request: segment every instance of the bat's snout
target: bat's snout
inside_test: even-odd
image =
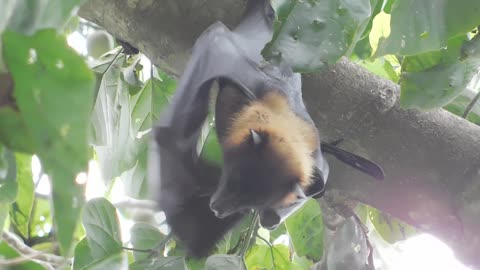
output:
[[[220,200],[214,196],[213,196],[210,201],[210,205],[209,203],[210,208],[213,212],[218,218],[224,218],[234,213],[234,211],[227,206],[229,205],[221,200]]]

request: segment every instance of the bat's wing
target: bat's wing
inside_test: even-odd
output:
[[[334,155],[338,159],[343,162],[379,180],[384,180],[384,172],[382,168],[377,164],[367,159],[346,151],[339,148],[333,144],[325,142],[322,142],[321,145],[322,152],[328,153]]]
[[[220,78],[226,79],[237,85],[239,89],[252,98],[256,96],[255,89],[261,89],[268,79],[259,66],[262,59],[261,50],[272,35],[272,28],[273,12],[268,0],[254,0],[248,2],[246,11],[240,24],[232,32],[220,22],[216,22],[204,31],[194,44],[191,57],[183,74],[169,108],[163,113],[160,126],[171,128],[175,135],[190,142],[190,136],[196,135],[208,112],[208,101],[209,91],[214,80]]]

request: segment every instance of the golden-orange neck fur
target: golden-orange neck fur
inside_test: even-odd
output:
[[[299,177],[300,185],[306,187],[311,184],[311,176],[313,172],[314,161],[312,154],[318,146],[318,136],[316,132],[315,127],[305,121],[295,114],[289,106],[288,102],[284,96],[279,93],[273,91],[260,99],[253,102],[241,110],[238,114],[233,117],[231,126],[223,143],[224,147],[233,147],[245,142],[250,134],[250,128],[261,133],[267,134],[268,138],[269,148],[276,152],[281,157],[286,161],[287,169]]]

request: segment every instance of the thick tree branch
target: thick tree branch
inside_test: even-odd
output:
[[[426,112],[401,109],[398,103],[399,91],[398,85],[378,77],[343,58],[326,72],[303,77],[305,101],[324,139],[346,138],[341,147],[359,153],[380,163],[385,170],[386,180],[380,183],[331,159],[331,175],[329,179],[329,190],[341,192],[390,214],[440,238],[449,244],[463,262],[480,268],[480,189],[480,128],[441,109]],[[167,65],[181,71],[195,38],[209,25],[216,20],[221,20],[229,27],[235,24],[243,10],[244,1],[232,0],[167,0],[163,1],[141,0],[117,1],[112,0],[89,0],[80,11],[81,16],[104,27],[115,36],[137,47],[160,67]]]

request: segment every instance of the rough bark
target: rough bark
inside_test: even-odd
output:
[[[331,159],[331,175],[329,179],[329,192],[340,192],[375,207],[440,238],[453,248],[458,258],[466,264],[480,269],[480,131],[479,127],[441,109],[426,112],[413,109],[402,109],[398,104],[399,90],[398,85],[374,75],[344,58],[325,72],[303,76],[304,99],[323,137],[330,139],[345,138],[342,148],[365,155],[383,166],[387,179],[380,183]],[[220,20],[230,27],[237,22],[243,10],[244,1],[224,0],[165,0],[161,1],[147,0],[90,0],[80,9],[80,15],[86,19],[102,26],[115,36],[137,47],[158,66],[169,69],[173,73],[180,74],[194,40],[212,22]]]

